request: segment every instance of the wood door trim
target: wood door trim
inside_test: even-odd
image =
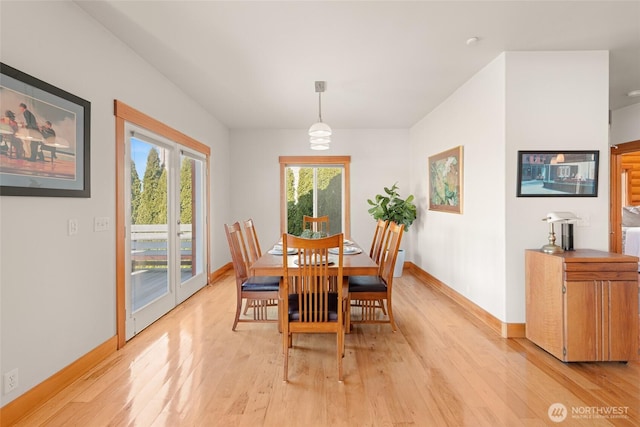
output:
[[[210,147],[139,111],[118,100],[114,100],[114,114],[116,118],[116,254],[116,329],[118,349],[122,348],[126,342],[126,301],[125,276],[126,272],[125,259],[126,220],[124,216],[125,186],[124,165],[126,154],[124,149],[125,141],[125,124],[128,122],[152,131],[177,143],[205,155],[206,175],[205,202],[207,219],[205,228],[206,238],[204,243],[207,260],[210,253],[210,180],[209,176],[210,158]],[[211,271],[206,271],[207,278],[211,277]]]
[[[621,179],[623,167],[622,162],[622,155],[628,153],[640,151],[640,140],[629,142],[612,146],[610,148],[610,238],[609,249],[611,252],[622,253],[622,199],[620,194],[622,186]]]

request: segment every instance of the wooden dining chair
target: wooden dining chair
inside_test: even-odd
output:
[[[244,235],[245,233],[248,252],[249,265],[253,264],[256,260],[262,256],[262,253],[255,225],[251,218],[243,221]],[[244,306],[243,314],[246,315],[249,309],[254,308],[254,300],[247,300]],[[277,300],[267,301],[267,306],[277,306]]]
[[[283,256],[284,274],[282,296],[283,307],[282,311],[283,319],[284,381],[288,381],[289,348],[293,346],[293,333],[336,333],[336,356],[338,368],[338,380],[342,382],[343,374],[342,360],[344,352],[344,312],[345,302],[343,298],[343,233],[329,237],[316,239],[307,239],[287,234],[283,234]],[[298,253],[294,259],[293,265],[288,265],[287,248],[298,248]],[[338,248],[331,251],[336,253],[331,254],[330,248]],[[330,270],[334,270],[332,275]]]
[[[346,327],[349,332],[353,323],[390,323],[393,332],[397,330],[393,315],[392,302],[392,293],[393,275],[398,251],[402,237],[404,228],[403,224],[399,225],[391,221],[388,226],[385,239],[381,249],[379,268],[379,276],[356,276],[349,279],[348,302],[346,314]],[[359,319],[352,319],[351,312],[352,301],[361,309],[361,315]],[[379,316],[376,310],[385,307],[381,302],[386,302],[386,316]]]
[[[329,216],[327,215],[318,217],[314,217],[305,215],[303,217],[303,230],[310,230],[311,232],[315,232],[324,233],[325,237],[329,235]]]
[[[382,248],[388,227],[389,221],[385,220],[379,219],[376,224],[369,255],[379,266],[380,264],[380,256],[382,252]],[[365,276],[350,276],[349,279],[350,283],[368,283],[372,278]],[[382,311],[383,315],[387,315],[383,300],[377,301],[378,306]],[[362,306],[359,300],[351,300],[351,306]]]
[[[239,322],[277,322],[277,314],[273,320],[269,318],[268,308],[278,299],[278,293],[280,281],[280,277],[264,276],[249,276],[249,269],[250,263],[247,255],[247,251],[243,236],[241,231],[240,224],[237,222],[231,225],[225,224],[225,232],[227,237],[236,279],[237,296],[236,305],[236,312],[232,330],[236,331],[236,327]],[[243,302],[246,300],[248,305],[251,300],[253,311],[253,318],[250,319],[240,318]]]

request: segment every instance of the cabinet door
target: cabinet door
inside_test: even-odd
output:
[[[601,345],[601,313],[599,309],[602,285],[601,281],[566,281],[563,300],[564,318],[564,347],[566,352],[563,361],[591,361],[598,360],[598,356]]]
[[[603,326],[603,333],[609,335],[605,341],[609,345],[604,349],[603,360],[620,361],[636,360],[638,353],[638,284],[634,281],[611,281],[605,288],[603,295],[603,312],[606,322]]]

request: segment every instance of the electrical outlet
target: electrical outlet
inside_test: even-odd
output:
[[[110,218],[108,217],[95,217],[94,220],[94,231],[96,232],[107,231],[109,230],[110,222]]]
[[[4,374],[4,392],[5,394],[9,393],[18,387],[18,370],[17,368]]]
[[[69,219],[68,224],[68,235],[70,236],[77,235],[78,233],[79,228],[78,221],[77,219]]]

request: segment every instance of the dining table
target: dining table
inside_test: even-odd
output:
[[[343,249],[343,276],[366,275],[378,275],[378,264],[355,242],[346,239]],[[274,251],[280,244],[276,243],[250,266],[251,273],[256,276],[283,276],[284,270],[282,251]],[[292,254],[287,256],[288,264],[290,268],[295,267],[294,260],[296,255]],[[329,269],[337,272],[337,264],[333,264]],[[354,248],[358,251],[350,254],[348,248]]]
[[[343,289],[348,286],[348,276],[365,275],[377,275],[379,267],[377,263],[357,243],[350,240],[345,240],[343,248]],[[280,243],[276,243],[250,266],[250,274],[257,276],[279,276],[282,282],[284,274],[283,256]],[[289,268],[298,268],[294,261],[297,256],[297,251],[287,256],[287,260]],[[336,276],[338,270],[337,263],[333,263],[329,269],[329,273],[335,272]],[[278,309],[278,314],[279,320],[278,324],[280,332],[282,329],[282,313]],[[274,250],[280,247],[280,251]]]

